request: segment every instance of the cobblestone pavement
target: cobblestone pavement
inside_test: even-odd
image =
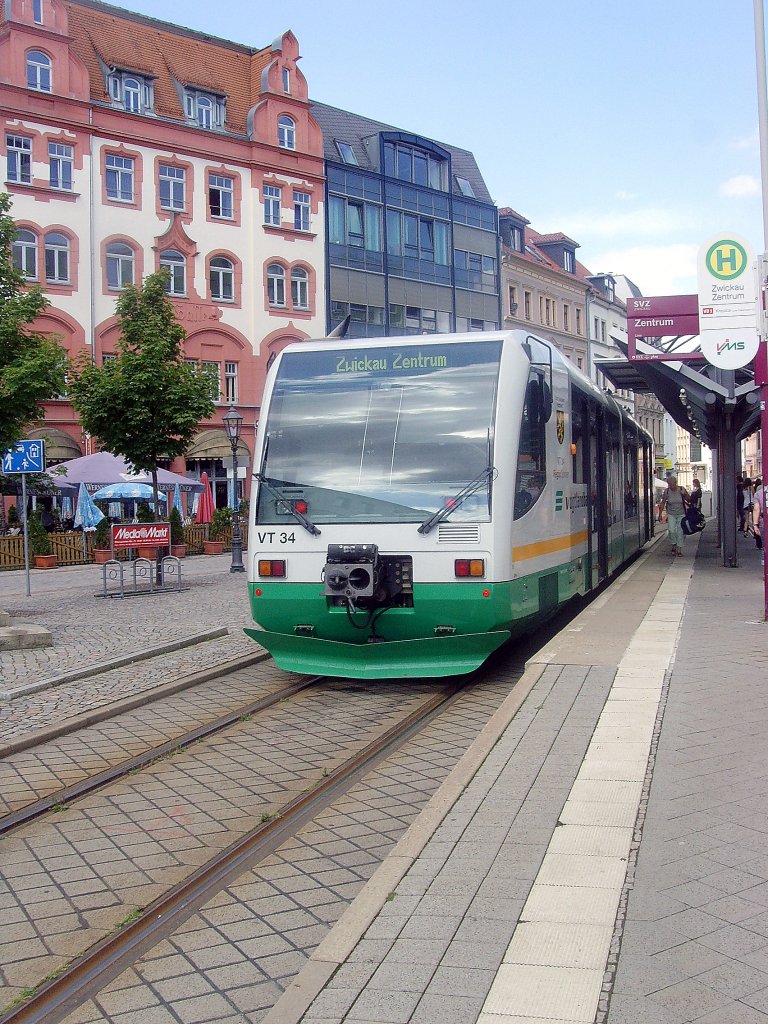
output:
[[[54,644],[49,648],[0,653],[0,689],[9,690],[75,670],[102,665],[110,660],[160,646],[221,627],[230,629],[226,636],[86,678],[0,703],[0,741],[13,739],[79,713],[85,708],[92,710],[155,687],[174,676],[195,672],[249,654],[258,648],[241,630],[249,621],[246,575],[229,573],[230,555],[185,558],[183,565],[185,591],[120,600],[96,596],[101,587],[101,570],[92,566],[33,571],[30,597],[25,597],[23,573],[0,573],[0,607],[12,614],[11,621],[39,623],[52,631]]]

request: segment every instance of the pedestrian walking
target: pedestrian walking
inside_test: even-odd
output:
[[[663,495],[659,511],[659,519],[661,523],[664,512],[667,514],[668,533],[672,548],[671,553],[681,557],[683,553],[683,541],[682,520],[686,512],[687,503],[689,496],[685,488],[679,487],[676,476],[669,476],[667,489]]]
[[[702,505],[702,491],[700,481],[695,477],[692,482],[692,489],[689,496],[689,507],[701,513]]]

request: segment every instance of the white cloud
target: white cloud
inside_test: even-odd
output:
[[[733,140],[730,147],[737,150],[744,150],[759,151],[759,131],[756,129],[748,135],[738,137]]]
[[[721,183],[719,187],[720,194],[729,198],[753,197],[761,195],[761,184],[759,180],[751,175],[744,174],[735,176]]]
[[[594,257],[590,254],[588,265],[598,271],[626,275],[638,286],[645,295],[654,296],[673,294],[694,294],[697,290],[697,265],[698,245],[677,243],[668,245],[633,246],[625,248],[618,248],[595,253]]]
[[[618,200],[623,201],[629,201],[638,198],[638,193],[629,192],[624,190],[618,190],[615,195]]]

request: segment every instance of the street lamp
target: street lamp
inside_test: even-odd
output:
[[[238,476],[238,465],[237,450],[243,422],[243,418],[232,404],[227,414],[223,416],[224,427],[231,446],[233,462],[233,488],[234,500],[230,573],[246,571],[242,559],[242,538],[239,513]]]

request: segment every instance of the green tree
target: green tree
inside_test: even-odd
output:
[[[166,293],[168,271],[148,275],[141,287],[126,287],[116,303],[116,314],[121,325],[115,358],[98,367],[87,356],[76,361],[69,387],[70,395],[85,430],[98,437],[107,450],[124,456],[135,469],[152,474],[155,510],[159,509],[157,477],[158,459],[181,456],[189,445],[200,421],[210,418],[215,410],[214,399],[218,397],[218,382],[214,368],[185,362],[183,348],[186,333],[177,320],[173,306]]]
[[[20,272],[13,266],[12,245],[17,232],[16,224],[10,215],[11,201],[9,194],[0,192],[0,452],[4,451],[24,436],[25,431],[42,419],[41,403],[63,394],[69,364],[66,352],[56,339],[31,331],[29,326],[49,304],[39,286],[28,286]],[[7,491],[6,482],[14,492],[16,480],[3,481],[3,490]]]

